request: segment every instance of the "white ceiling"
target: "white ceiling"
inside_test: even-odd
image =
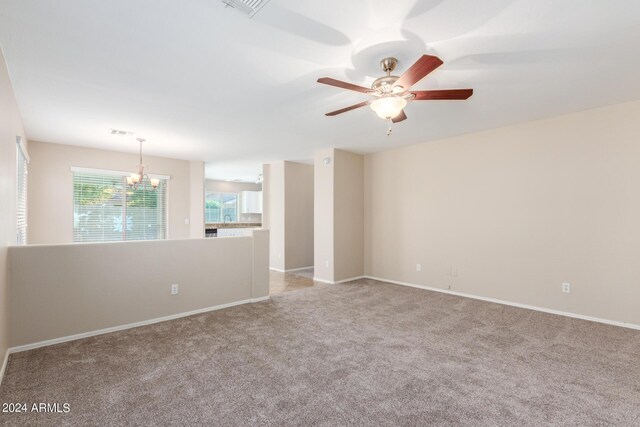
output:
[[[334,146],[364,153],[640,98],[640,0],[432,0],[418,1],[272,0],[252,19],[215,0],[0,0],[0,42],[9,67],[28,139],[135,152],[138,145],[128,138],[107,135],[110,128],[129,130],[147,138],[145,154],[206,161],[208,178],[255,180],[264,161],[310,159],[315,149]],[[446,63],[413,88],[474,88],[474,97],[462,102],[413,102],[406,109],[408,120],[395,126],[391,138],[385,135],[386,123],[366,107],[334,117],[324,117],[324,113],[362,101],[365,95],[316,84],[317,77],[327,76],[367,86],[382,73],[377,62],[387,55],[399,58],[398,75],[424,53],[436,54]]]

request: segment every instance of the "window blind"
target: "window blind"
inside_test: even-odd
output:
[[[167,179],[161,179],[158,186],[154,191],[147,178],[137,189],[130,188],[126,182],[126,175],[85,172],[73,172],[74,213],[73,242],[95,242],[137,240],[154,240],[167,238]]]
[[[16,204],[16,217],[17,221],[16,228],[17,233],[16,238],[16,244],[21,245],[25,245],[27,242],[27,170],[28,162],[19,140],[18,139],[17,154],[17,168],[16,193],[17,197]]]

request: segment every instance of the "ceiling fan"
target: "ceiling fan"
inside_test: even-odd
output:
[[[386,75],[375,80],[370,88],[352,84],[327,77],[319,78],[317,82],[370,95],[375,98],[325,114],[327,116],[333,116],[368,105],[374,110],[379,117],[389,121],[389,128],[387,135],[391,133],[391,123],[397,123],[407,119],[404,109],[409,101],[434,100],[466,100],[473,94],[473,89],[456,89],[434,90],[411,91],[410,87],[444,63],[438,57],[430,55],[423,55],[407,70],[399,77],[390,74],[396,67],[398,62],[396,58],[388,57],[381,60],[380,64]]]

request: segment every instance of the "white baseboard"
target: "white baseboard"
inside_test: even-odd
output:
[[[366,276],[362,275],[364,276],[356,276],[345,279],[333,282],[336,284],[339,284],[362,279],[366,278]]]
[[[283,273],[289,272],[293,272],[302,270],[311,269],[315,267],[313,266],[306,266],[308,267],[304,267],[289,269],[283,270],[285,269],[280,269],[272,267],[269,267],[270,270]]]
[[[290,269],[285,270],[285,272],[292,272],[297,271],[310,269],[314,268],[313,264],[312,266],[302,267]]]
[[[317,277],[314,276],[312,280],[315,281],[327,284],[335,284],[335,282],[334,281],[330,281],[325,279],[321,279]]]
[[[605,319],[573,313],[552,309],[513,302],[488,297],[484,297],[455,291],[403,282],[371,276],[365,276],[365,278],[405,286],[432,291],[473,299],[521,308],[552,314],[584,320],[633,329],[640,330],[640,325],[629,323]]]
[[[332,281],[324,279],[321,279],[314,276],[312,280],[328,284],[339,284],[348,282],[352,281],[366,278],[368,276],[355,276],[350,278],[344,279],[337,281]]]
[[[6,368],[10,351],[8,348],[5,352],[4,358],[2,364],[2,365],[0,368],[0,386],[1,386]]]
[[[231,307],[244,304],[264,301],[270,298],[268,295],[263,297],[253,298],[204,308],[161,317],[122,325],[102,329],[48,340],[38,342],[14,347],[8,349],[7,353],[15,353],[76,340],[104,334],[130,329],[185,317]]]

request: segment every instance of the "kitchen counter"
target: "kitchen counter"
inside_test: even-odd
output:
[[[205,223],[205,229],[211,229],[218,228],[216,229],[225,228],[261,228],[263,224],[259,223],[249,223],[233,222],[228,223]]]

